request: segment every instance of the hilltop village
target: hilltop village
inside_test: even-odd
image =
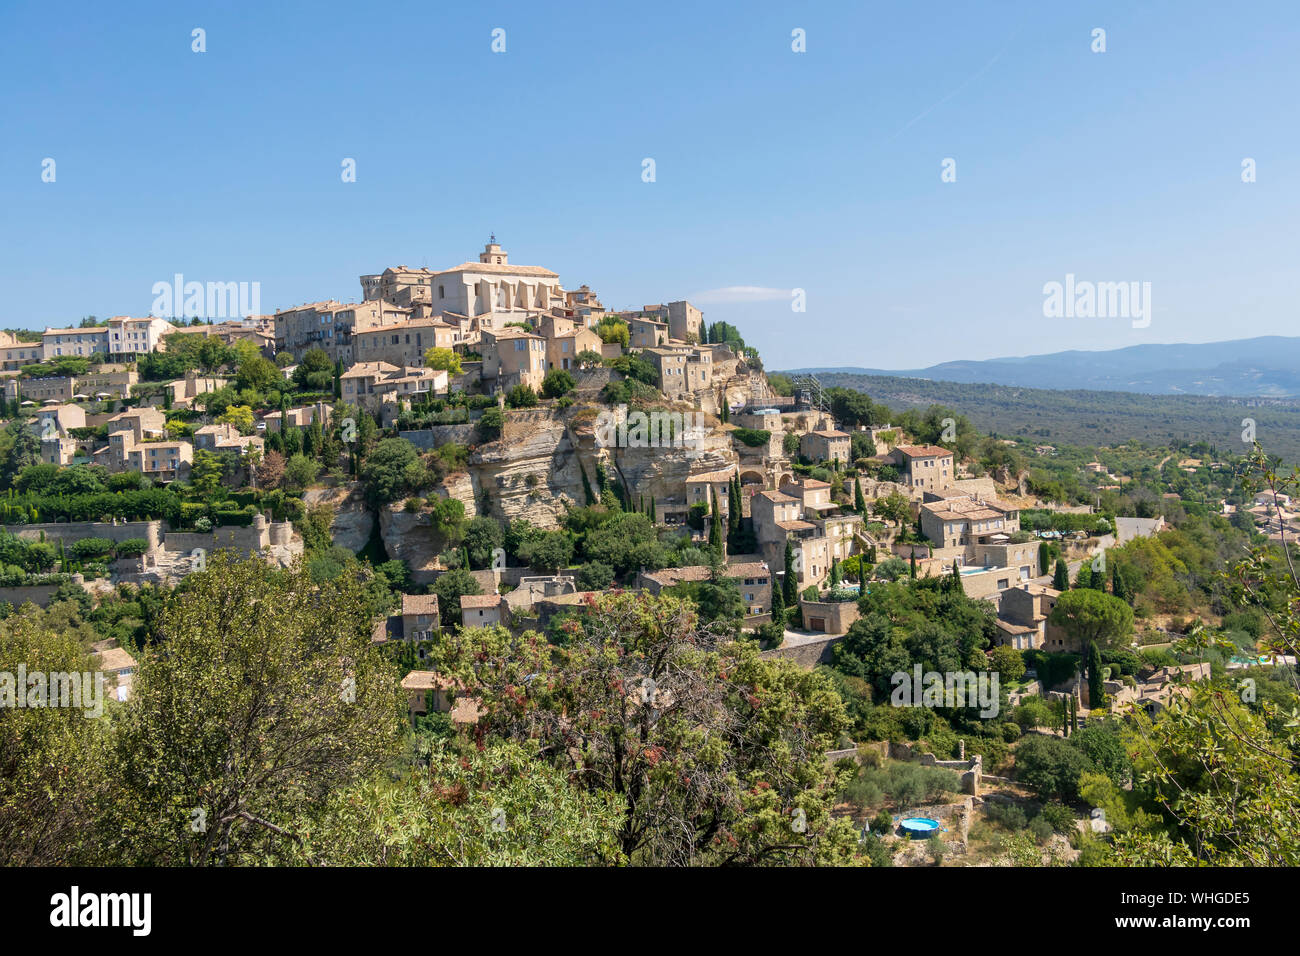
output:
[[[1153,717],[1211,675],[1211,662],[1182,654],[1175,642],[1208,623],[1238,647],[1214,666],[1253,667],[1260,620],[1233,619],[1216,588],[1182,551],[1189,524],[1285,545],[1294,520],[1288,496],[1244,494],[1235,484],[1239,461],[1202,442],[1181,450],[1060,448],[1038,441],[977,436],[962,416],[944,409],[889,411],[860,393],[824,388],[815,376],[771,375],[738,330],[681,299],[630,310],[608,310],[588,285],[566,290],[553,270],[515,264],[494,236],[474,260],[441,270],[396,266],[361,276],[358,302],[322,301],[227,321],[116,317],[65,328],[0,333],[3,616],[71,614],[121,705],[129,702],[140,657],[168,631],[162,604],[216,563],[252,559],[321,587],[357,578],[368,643],[397,667],[404,718],[412,733],[483,742],[526,694],[524,674],[506,690],[466,671],[465,642],[487,640],[564,648],[627,601],[684,600],[713,639],[742,642],[781,673],[825,673],[845,708],[811,744],[809,759],[838,766],[836,781],[816,784],[834,818],[861,831],[844,861],[867,854],[875,865],[942,862],[943,849],[987,862],[1001,852],[1051,860],[1102,854],[1115,826],[1139,828],[1129,765],[1111,774],[1090,750],[1061,783],[1033,769],[1075,759],[1066,739],[1118,739],[1118,719],[1136,710]],[[903,675],[926,668],[995,678],[978,720],[959,700],[921,718],[892,698]],[[928,851],[915,849],[898,819],[918,809],[950,825]],[[989,830],[1022,837],[1033,820],[1035,843],[995,843]],[[573,753],[572,719],[563,707],[554,727]],[[638,706],[671,707],[649,690]],[[642,852],[625,830],[623,853]]]

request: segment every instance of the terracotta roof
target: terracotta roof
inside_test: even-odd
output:
[[[695,482],[707,482],[712,483],[727,480],[735,475],[736,470],[733,466],[732,468],[698,474],[689,476],[686,480],[688,483]]]
[[[496,340],[507,339],[528,338],[540,340],[544,340],[542,336],[538,335],[515,326],[507,326],[497,330],[485,329],[482,334],[491,336]]]
[[[498,594],[491,594],[487,595],[461,595],[459,601],[462,609],[471,608],[485,608],[496,607],[502,599],[502,596]]]
[[[533,276],[558,278],[558,274],[545,268],[533,266],[504,265],[476,262],[464,262],[456,266],[435,274],[442,275],[449,273],[469,271],[474,272],[484,272],[493,274]]]
[[[710,572],[708,566],[685,566],[687,567],[668,568],[646,573],[645,577],[665,587],[670,587],[682,582],[693,582],[707,580]]]
[[[914,446],[908,446],[898,445],[895,450],[910,458],[933,457],[953,457],[953,451],[934,445]]]
[[[452,689],[460,685],[453,678],[445,677],[433,671],[423,670],[416,670],[408,673],[401,681],[401,688],[408,690],[443,690]]]
[[[815,525],[801,520],[776,522],[777,527],[787,531],[815,530]]]
[[[778,491],[769,491],[758,492],[756,496],[762,497],[774,503],[799,503],[799,499],[790,496]]]
[[[401,614],[405,615],[429,615],[436,616],[440,613],[437,594],[420,595],[403,594]]]
[[[119,647],[109,648],[99,652],[99,667],[105,671],[119,671],[126,668],[132,668],[136,666],[136,660],[130,653]]]

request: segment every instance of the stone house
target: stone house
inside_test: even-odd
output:
[[[851,436],[847,433],[836,430],[816,430],[802,435],[800,439],[800,454],[811,461],[833,461],[847,465],[851,452]]]
[[[507,327],[495,331],[483,330],[481,334],[480,349],[483,358],[482,375],[485,386],[506,391],[517,385],[526,385],[539,392],[547,369],[546,341],[543,337],[516,327]]]
[[[891,454],[891,459],[898,467],[900,474],[900,483],[912,489],[926,491],[941,491],[950,488],[955,480],[954,457],[951,451],[935,445],[915,446],[898,445]]]

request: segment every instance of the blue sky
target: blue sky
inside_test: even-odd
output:
[[[516,262],[551,267],[569,288],[588,282],[615,309],[689,297],[713,320],[733,322],[773,368],[813,365],[903,368],[968,358],[1296,333],[1295,263],[1300,205],[1300,4],[1268,1],[1237,9],[1209,2],[491,4],[215,3],[57,4],[7,0],[0,7],[0,327],[73,324],[84,315],[147,314],[155,281],[259,281],[264,311],[324,298],[359,299],[358,275],[398,264],[444,268],[474,257],[493,230]],[[1044,319],[1042,286],[1070,274],[1096,281],[1150,281],[1155,315],[1143,330],[1122,319]],[[357,160],[357,182],[340,181],[343,158]],[[790,289],[806,290],[807,312],[791,311]],[[1244,157],[1256,160],[1258,182],[1241,183]],[[207,53],[191,52],[193,28],[206,30]],[[1106,53],[1091,52],[1093,28],[1106,29]],[[940,182],[941,162],[956,160],[957,182]],[[792,29],[806,30],[806,53],[791,52]],[[56,160],[56,182],[41,182],[43,158]],[[492,53],[492,29],[505,29],[506,52]],[[655,159],[656,182],[641,181],[645,157]]]

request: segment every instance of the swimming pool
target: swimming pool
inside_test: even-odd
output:
[[[939,821],[929,818],[914,817],[901,820],[900,826],[907,832],[919,837],[928,837],[940,831],[941,825]]]

